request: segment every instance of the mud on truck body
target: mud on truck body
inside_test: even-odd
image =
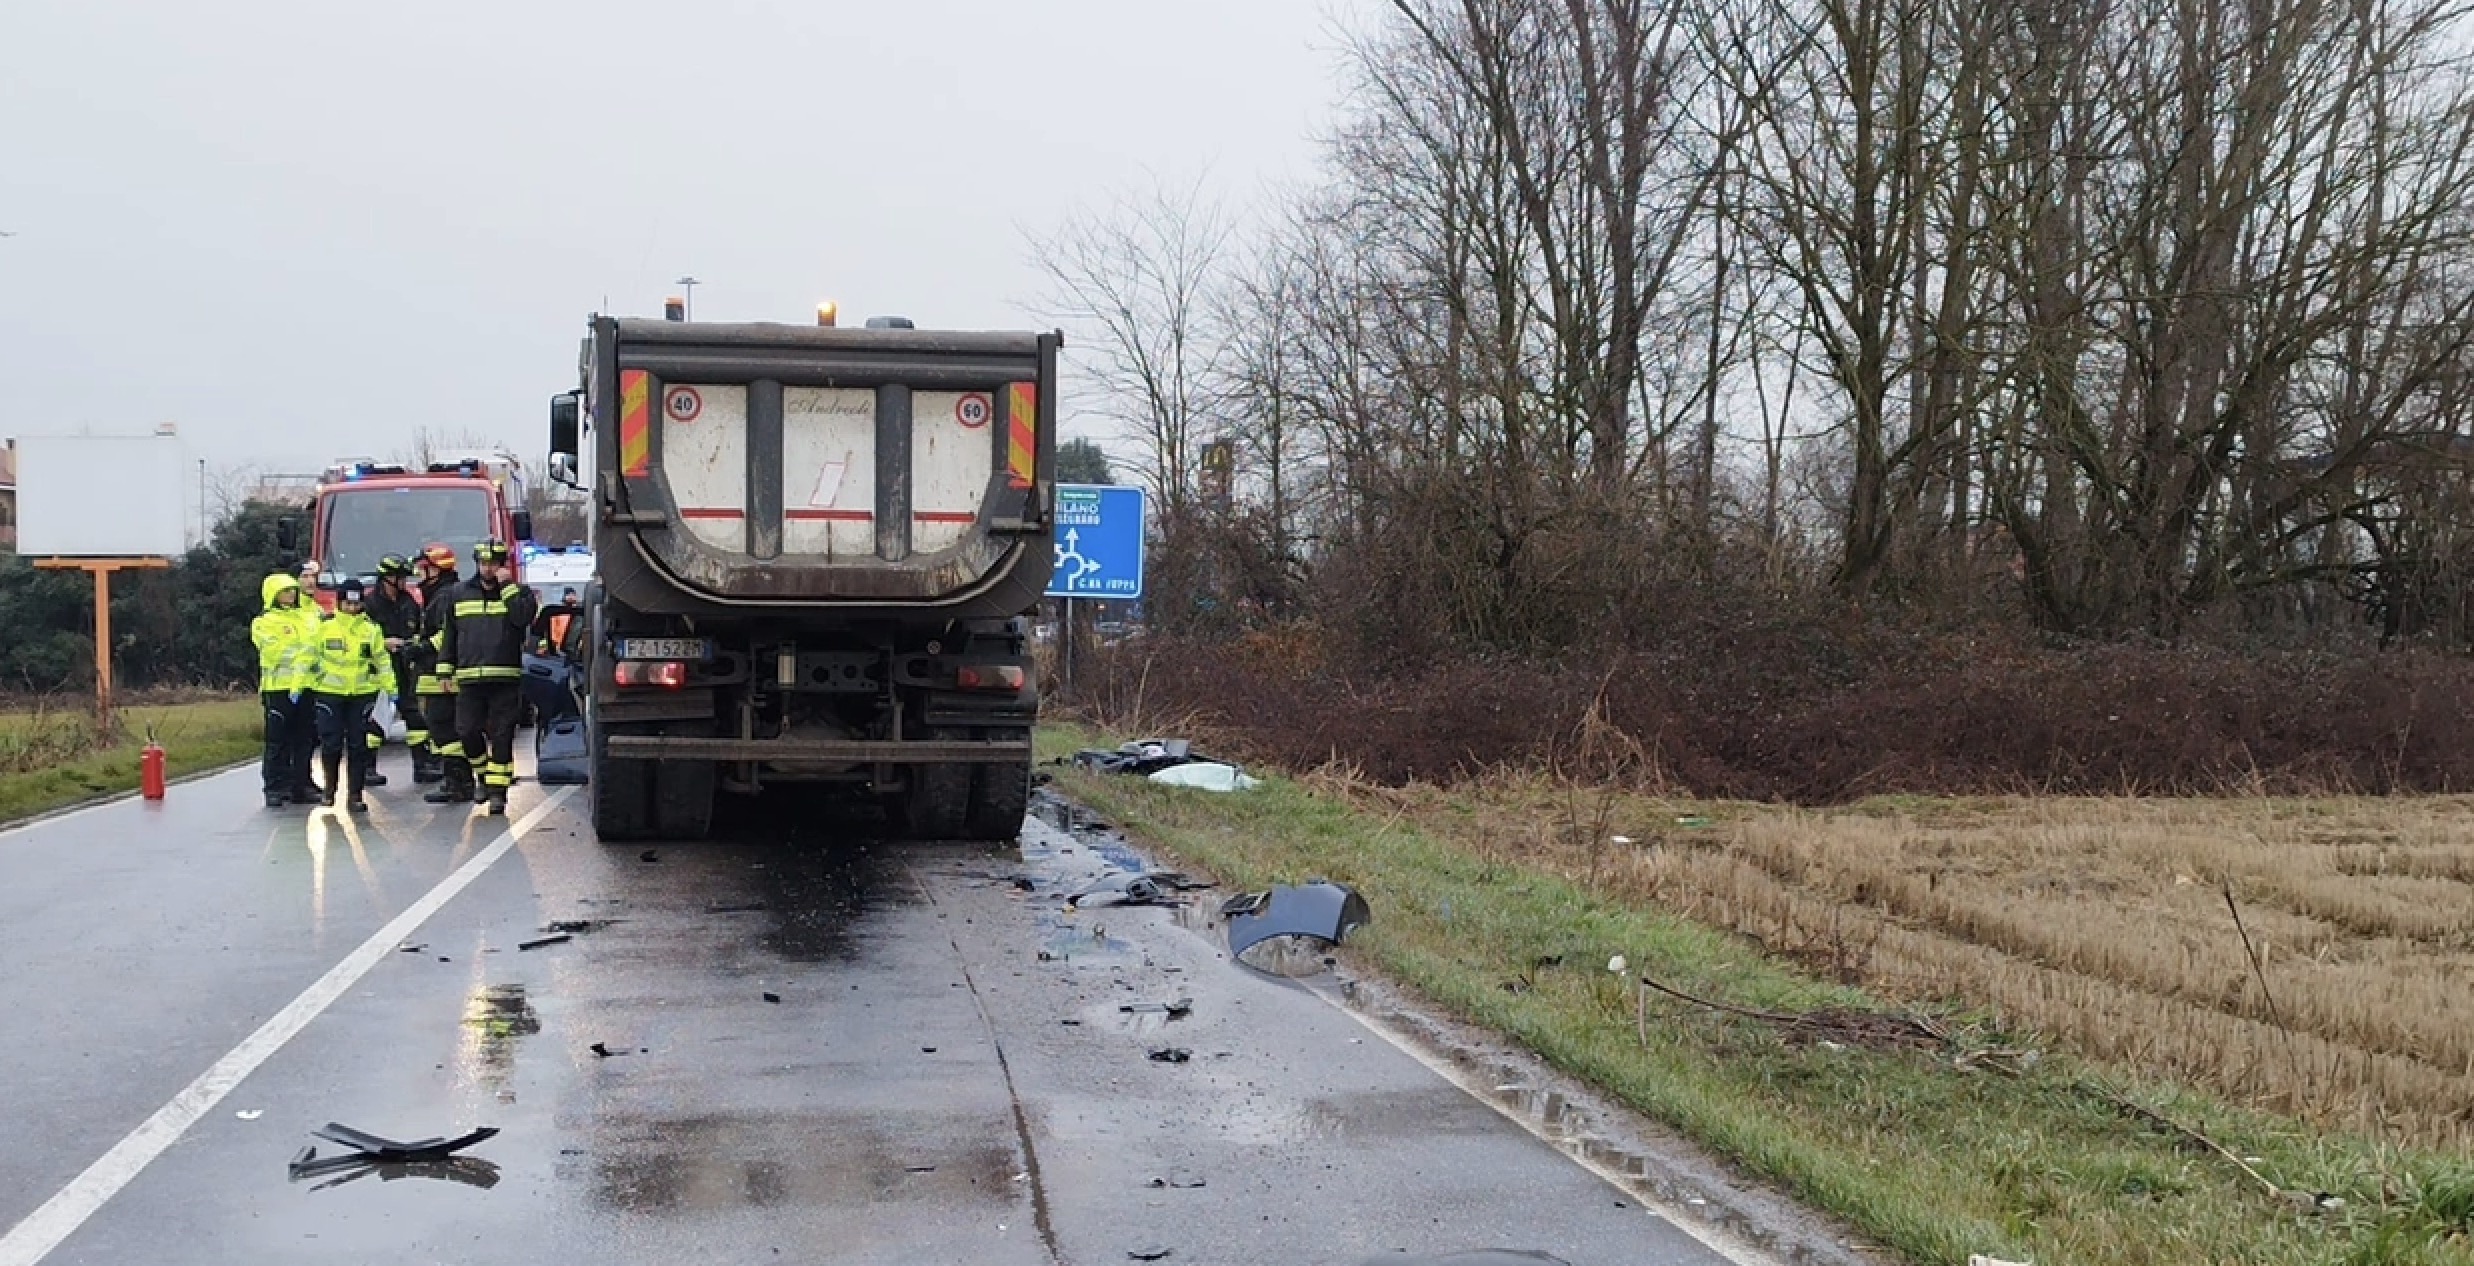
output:
[[[552,473],[589,493],[596,576],[586,601],[591,630],[581,649],[595,827],[605,840],[696,837],[709,831],[717,797],[787,782],[842,782],[882,797],[901,831],[922,838],[1010,838],[1018,831],[1030,791],[1031,731],[1039,710],[1028,619],[1050,576],[1058,334],[676,322],[597,317],[584,347],[580,390],[552,399]]]

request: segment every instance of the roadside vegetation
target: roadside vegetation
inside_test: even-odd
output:
[[[2474,804],[2456,801],[1881,800],[1825,812],[1584,790],[1581,784],[1514,778],[1392,789],[1334,773],[1273,778],[1259,794],[1213,796],[1065,770],[1059,785],[1133,834],[1236,885],[1328,877],[1360,888],[1377,920],[1352,946],[1365,962],[1460,1017],[1501,1031],[1916,1261],[1963,1266],[1972,1253],[2038,1263],[2474,1263],[2474,1168],[2465,1161],[2469,1099],[2462,1052],[2474,1025],[2446,991],[2469,967],[2463,868],[2474,855]],[[2223,903],[2230,884],[2249,940]]]
[[[112,732],[99,732],[89,709],[45,703],[0,710],[0,822],[9,822],[138,788],[141,752],[150,732],[165,749],[168,776],[178,777],[252,759],[261,747],[261,713],[256,699],[209,696],[176,702],[138,703],[119,708]]]

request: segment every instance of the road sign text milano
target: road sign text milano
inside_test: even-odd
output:
[[[1046,594],[1051,597],[1131,600],[1141,598],[1143,587],[1143,550],[1146,504],[1142,489],[1112,486],[1060,485],[1056,489],[1056,532],[1054,569]]]

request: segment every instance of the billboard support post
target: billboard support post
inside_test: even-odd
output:
[[[112,698],[110,608],[110,577],[117,570],[168,569],[170,560],[159,557],[140,558],[50,558],[38,560],[34,566],[49,570],[84,570],[92,575],[95,606],[95,648],[96,718],[98,728],[108,733],[112,723]]]

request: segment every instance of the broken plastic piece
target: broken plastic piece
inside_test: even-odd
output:
[[[1191,1060],[1191,1051],[1185,1048],[1166,1047],[1153,1050],[1147,1055],[1151,1061],[1174,1064],[1181,1064]]]
[[[1154,1189],[1198,1189],[1207,1186],[1203,1176],[1187,1171],[1177,1170],[1164,1177],[1154,1177],[1145,1185]]]
[[[1068,905],[1078,908],[1109,905],[1137,906],[1144,905],[1176,906],[1183,904],[1165,894],[1172,892],[1182,892],[1208,888],[1209,884],[1194,880],[1177,871],[1127,871],[1110,875],[1091,884],[1068,898]]]
[[[1149,775],[1149,780],[1157,784],[1216,792],[1236,792],[1254,790],[1262,785],[1261,781],[1243,773],[1234,766],[1216,762],[1194,762],[1163,769]]]
[[[462,1150],[496,1136],[500,1131],[494,1127],[481,1127],[455,1138],[434,1138],[405,1142],[374,1135],[339,1123],[331,1122],[312,1132],[313,1136],[351,1148],[369,1158],[393,1162],[443,1160]],[[314,1156],[305,1155],[301,1160],[314,1160]]]
[[[763,1001],[773,1004],[778,1004],[782,1002],[781,996],[775,993],[769,992],[765,992],[761,994]]]
[[[1275,888],[1267,892],[1242,894],[1223,905],[1230,953],[1241,959],[1248,949],[1266,940],[1283,937],[1301,937],[1336,946],[1351,931],[1372,921],[1370,909],[1360,894],[1347,887],[1322,880],[1299,886]]]
[[[1146,1246],[1141,1248],[1128,1250],[1128,1258],[1139,1261],[1154,1261],[1168,1258],[1174,1250],[1159,1246]]]
[[[1163,1013],[1171,1020],[1185,1018],[1192,1010],[1193,1004],[1191,998],[1180,998],[1169,1002],[1149,1002],[1122,1004],[1119,1008],[1120,1013]]]
[[[518,950],[526,951],[566,942],[572,940],[572,933],[560,932],[530,940],[519,942]]]

